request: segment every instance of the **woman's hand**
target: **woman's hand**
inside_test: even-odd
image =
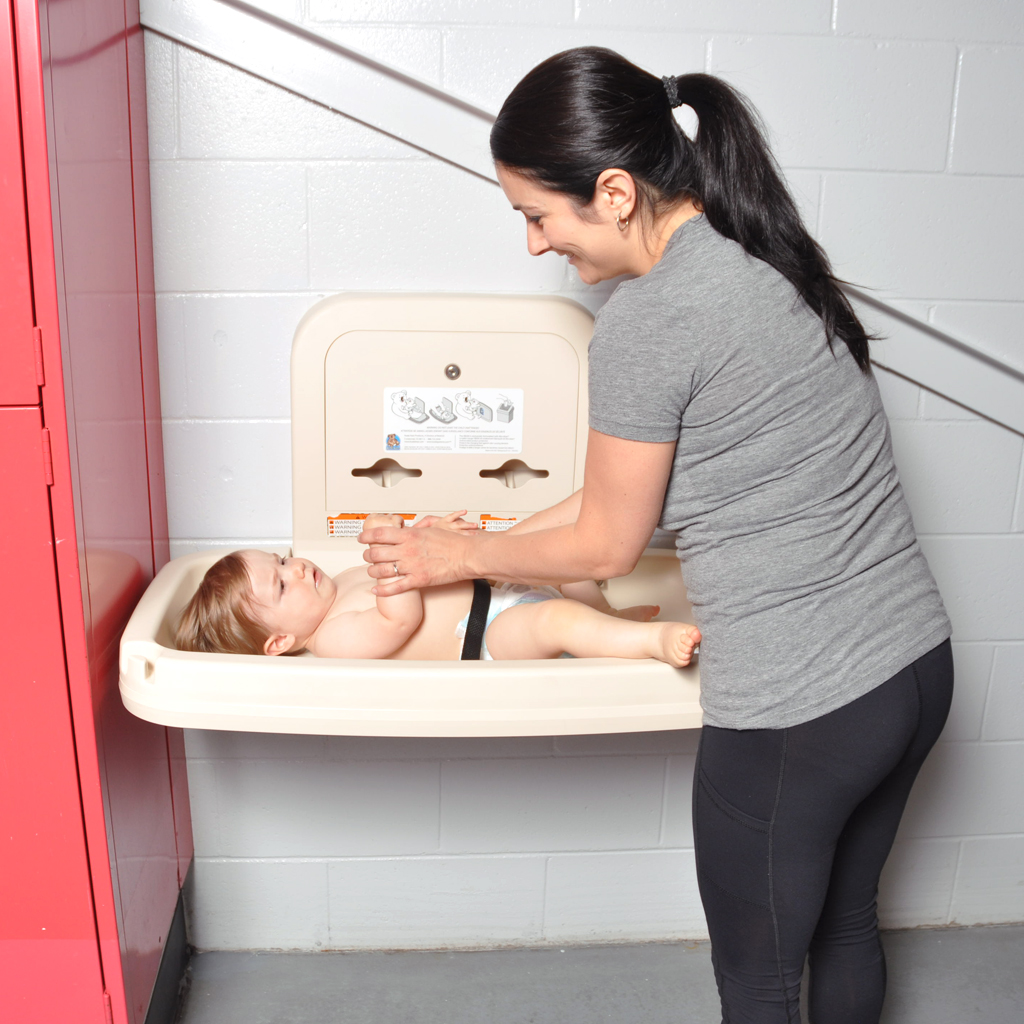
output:
[[[364,561],[369,562],[367,573],[380,581],[373,591],[377,596],[388,597],[427,586],[435,586],[472,578],[467,561],[469,546],[482,532],[453,529],[452,524],[422,527],[417,524],[417,528],[406,530],[384,526],[365,529],[358,537],[359,542],[369,545],[363,554]]]

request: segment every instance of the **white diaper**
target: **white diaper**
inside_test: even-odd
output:
[[[492,622],[502,611],[520,604],[538,603],[564,596],[555,587],[547,586],[534,587],[530,585],[506,583],[496,588],[491,586],[491,597],[487,613],[483,640],[481,646],[481,660],[494,660],[487,650],[486,633]],[[464,640],[468,624],[469,613],[457,625],[455,632],[457,638]]]

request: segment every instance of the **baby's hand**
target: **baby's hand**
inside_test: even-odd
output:
[[[461,518],[467,513],[466,509],[453,512],[443,517],[427,515],[414,524],[414,528],[425,527],[437,527],[447,529],[455,532],[466,531],[474,531],[478,529],[477,524]]]
[[[399,528],[403,527],[405,520],[401,515],[397,514],[374,513],[367,516],[363,526],[363,530],[378,527],[387,527],[387,526]]]

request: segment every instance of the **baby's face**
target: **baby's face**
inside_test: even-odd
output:
[[[272,635],[289,635],[295,637],[295,647],[302,646],[323,620],[333,603],[337,589],[333,580],[307,559],[282,557],[268,552],[250,550],[242,553],[251,581],[256,613]]]

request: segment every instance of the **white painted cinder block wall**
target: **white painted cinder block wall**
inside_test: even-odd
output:
[[[845,277],[1024,366],[1024,8],[1015,0],[772,0],[267,0],[268,8],[493,110],[524,71],[554,51],[583,42],[613,46],[657,74],[704,70],[723,75],[747,92],[763,112],[806,216]],[[687,937],[705,935],[693,872],[688,803],[696,733],[486,740],[355,739],[189,732],[187,749],[197,852],[192,940],[201,948],[429,947]],[[288,355],[299,316],[323,294],[353,289],[571,293],[594,308],[606,297],[571,281],[558,257],[528,258],[520,219],[492,186],[383,135],[150,33],[146,38],[164,426],[173,550],[289,541]],[[885,879],[881,915],[892,926],[1024,921],[1024,439],[902,378],[879,372],[900,468],[919,533],[954,620],[958,691],[952,719],[917,788]]]

